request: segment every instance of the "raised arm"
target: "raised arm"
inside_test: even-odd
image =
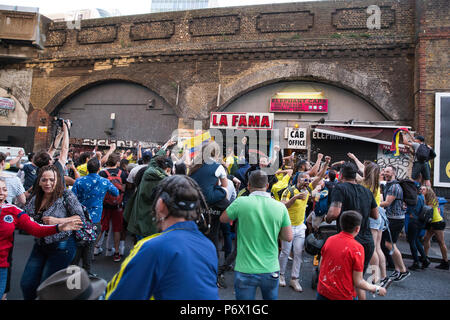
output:
[[[137,152],[137,154],[138,160],[142,159],[142,147],[140,142],[138,145]]]
[[[64,132],[62,130],[56,137],[54,141],[50,147],[48,151],[49,155],[53,158],[55,152],[59,146],[63,137]]]
[[[59,161],[63,168],[66,164],[68,155],[69,147],[69,128],[70,124],[66,121],[64,121],[63,124],[63,136],[62,141],[61,150],[58,161]]]
[[[361,163],[357,157],[352,153],[347,153],[348,157],[354,161],[357,166],[359,171],[364,172],[364,167],[363,163]]]
[[[414,140],[414,138],[409,131],[403,131],[401,132],[402,136],[403,144],[411,147]],[[410,139],[407,138],[409,137]]]
[[[325,162],[322,167],[320,171],[316,177],[314,179],[311,184],[314,190],[317,186],[325,176],[328,168],[329,163],[331,162],[331,157],[327,156],[325,158]]]
[[[110,147],[106,154],[102,157],[101,162],[102,167],[107,161],[109,157],[116,149],[116,144],[114,143],[113,142],[110,146]]]
[[[323,154],[319,152],[316,163],[314,165],[308,172],[308,173],[311,177],[316,176],[316,175],[319,170],[322,158],[323,158]]]
[[[20,168],[20,162],[21,158],[25,155],[23,151],[21,150],[19,150],[18,155],[17,157],[13,159],[9,162],[11,166],[15,166]],[[19,166],[17,166],[17,163],[19,163]]]

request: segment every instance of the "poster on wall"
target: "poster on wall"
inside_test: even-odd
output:
[[[15,101],[13,99],[0,97],[0,109],[9,110],[13,111],[15,108]]]
[[[450,126],[448,125],[450,122],[450,93],[436,93],[435,102],[435,151],[437,155],[434,161],[434,186],[441,187],[450,187],[450,141],[448,138],[450,135]]]

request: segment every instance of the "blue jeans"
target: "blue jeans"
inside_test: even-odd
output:
[[[24,300],[34,300],[36,297],[36,291],[40,284],[57,271],[61,270],[69,266],[75,256],[76,250],[76,243],[73,235],[67,240],[55,243],[42,245],[35,243],[29,258],[26,264],[20,283],[24,298]]]
[[[5,268],[0,268],[0,300],[3,295],[6,287],[8,275],[8,268],[4,267]]]
[[[223,234],[224,243],[223,247],[225,256],[225,260],[231,252],[232,250],[232,241],[231,234],[230,230],[231,228],[229,223],[221,223],[220,226],[220,228]]]
[[[237,300],[255,300],[256,289],[260,287],[263,299],[266,300],[277,300],[278,296],[279,278],[279,272],[270,273],[254,274],[240,273],[242,272],[235,271],[234,287]]]
[[[420,234],[422,230],[420,223],[417,222],[416,219],[409,219],[409,225],[407,233],[407,240],[409,243],[412,256],[415,263],[419,263],[420,261],[418,255],[419,252],[423,260],[424,258],[425,260],[426,256],[422,243],[420,241]]]

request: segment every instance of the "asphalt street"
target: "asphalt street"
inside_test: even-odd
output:
[[[411,276],[401,282],[395,283],[390,286],[386,297],[374,297],[370,294],[366,295],[368,299],[393,300],[450,300],[450,271],[434,269],[437,263],[433,262],[428,269],[420,271],[411,271]],[[13,258],[13,269],[11,280],[11,289],[8,295],[8,300],[22,300],[23,298],[20,288],[20,279],[33,244],[33,237],[20,234],[16,231]],[[301,293],[295,292],[291,287],[280,287],[279,292],[279,300],[314,300],[316,297],[316,291],[311,288],[312,272],[312,257],[304,252],[300,281],[304,291]],[[113,262],[112,257],[107,257],[103,254],[96,257],[91,271],[107,281],[111,280],[115,273],[119,270],[121,262]],[[234,276],[232,271],[225,272],[225,281],[228,287],[219,289],[219,295],[222,300],[235,300],[233,286]],[[131,237],[127,237],[126,248],[126,255],[133,246]],[[286,275],[288,283],[292,263],[293,262],[289,261]],[[406,266],[413,264],[411,259],[404,259]],[[261,295],[258,289],[257,294],[257,299],[261,299]]]

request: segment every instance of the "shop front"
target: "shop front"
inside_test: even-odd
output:
[[[351,152],[361,160],[377,161],[383,166],[388,164],[401,165],[402,175],[406,175],[410,171],[412,160],[408,150],[402,147],[400,156],[393,157],[390,148],[395,129],[406,126],[391,121],[386,116],[365,100],[353,93],[341,88],[327,84],[302,81],[294,81],[271,84],[254,90],[242,96],[230,104],[220,112],[211,113],[210,128],[219,128],[227,123],[229,129],[254,129],[258,138],[258,147],[260,152],[270,156],[274,147],[278,144],[284,156],[291,155],[294,151],[297,159],[305,159],[315,162],[319,153],[330,156],[333,162],[349,159],[347,153]],[[273,125],[262,127],[255,127],[255,115],[267,115],[267,119],[273,119]],[[238,126],[246,123],[244,128]]]

